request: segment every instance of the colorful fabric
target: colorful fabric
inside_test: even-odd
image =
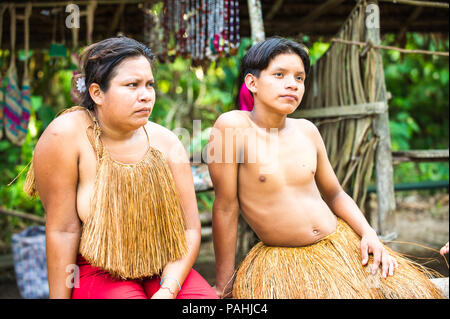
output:
[[[25,141],[25,137],[27,133],[27,129],[29,116],[29,104],[24,107],[22,105],[22,94],[26,93],[25,101],[25,105],[27,100],[29,101],[29,86],[25,85],[25,92],[21,92],[18,85],[16,65],[13,62],[8,69],[6,81],[6,89],[4,109],[4,117],[5,133],[9,140],[13,143],[20,146]]]
[[[252,111],[253,109],[254,103],[254,99],[251,93],[248,89],[245,83],[243,83],[240,89],[239,96],[239,102],[240,110],[248,111]]]
[[[156,276],[143,280],[123,280],[114,278],[106,271],[92,266],[79,254],[76,262],[79,268],[79,281],[74,283],[75,286],[72,291],[72,299],[149,299],[160,288],[160,277]],[[177,296],[177,299],[217,299],[215,292],[205,279],[195,270],[191,269],[182,286],[180,291]]]
[[[31,91],[30,82],[28,78],[25,78],[22,84],[21,97],[21,104],[22,110],[21,121],[20,126],[21,124],[21,131],[26,133],[28,130],[28,125],[30,116],[31,108]]]
[[[0,138],[1,140],[3,136],[4,110],[4,93],[3,82],[3,78],[4,77],[0,76]]]
[[[48,298],[49,296],[48,278],[47,274],[46,259],[45,230],[44,226],[32,226],[19,233],[12,235],[12,250],[17,284],[20,293],[23,298]]]

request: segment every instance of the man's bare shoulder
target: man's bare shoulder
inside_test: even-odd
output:
[[[250,112],[247,111],[233,110],[232,111],[226,112],[220,115],[217,119],[214,125],[214,127],[218,129],[233,128],[246,128],[250,126],[249,120],[249,116]]]
[[[320,137],[320,133],[316,125],[312,122],[306,119],[302,118],[289,118],[289,119],[293,125],[294,126],[303,133],[313,138],[315,138]]]

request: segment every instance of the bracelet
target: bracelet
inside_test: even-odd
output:
[[[165,276],[161,279],[160,284],[161,286],[162,284],[164,281],[164,280],[170,278],[168,279],[172,279],[176,281],[179,288],[179,291],[181,291],[181,286],[179,282],[175,277],[169,276]]]

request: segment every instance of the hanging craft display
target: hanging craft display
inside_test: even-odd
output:
[[[20,90],[18,86],[17,71],[15,63],[15,48],[16,26],[16,15],[14,6],[10,4],[9,10],[10,14],[11,34],[11,56],[9,68],[8,67],[6,78],[6,86],[4,110],[4,118],[5,134],[10,141],[17,145],[20,145],[26,132],[22,131],[21,119],[22,113],[22,108],[20,104],[21,96]]]
[[[239,27],[239,0],[164,0],[163,5],[161,24],[162,34],[162,49],[157,53],[161,61],[171,61],[177,56],[182,56],[192,59],[194,63],[203,61],[205,59],[214,60],[220,57],[234,55],[237,53],[240,42]]]
[[[6,137],[14,144],[19,146],[23,144],[27,133],[30,114],[30,109],[31,105],[30,98],[30,89],[28,77],[28,68],[27,64],[29,35],[28,20],[31,13],[31,6],[29,3],[25,10],[24,20],[25,22],[25,57],[24,80],[22,84],[22,90],[19,88],[17,72],[15,61],[16,57],[15,51],[16,29],[16,9],[13,4],[10,4],[9,9],[11,19],[11,61],[7,73],[6,81],[7,83],[4,108],[4,124]]]
[[[53,16],[53,20],[52,39],[49,50],[49,56],[52,58],[66,58],[67,54],[67,48],[65,44],[65,40],[63,31],[65,27],[62,20],[63,16],[62,10],[59,9],[52,11]],[[58,30],[60,33],[60,42],[56,42],[56,34]],[[58,29],[59,23],[60,25]],[[60,19],[60,21],[57,20]]]
[[[0,5],[0,52],[2,52],[2,54],[0,62],[0,140],[3,136],[3,121],[4,121],[3,117],[4,111],[3,113],[4,105],[4,96],[3,77],[1,68],[3,64],[3,55],[2,46],[3,24],[3,15],[7,7],[5,4],[1,4],[3,5]]]
[[[93,34],[94,22],[95,12],[97,5],[97,1],[95,0],[90,0],[88,5],[87,8],[87,36],[86,34],[87,40],[87,44],[89,45],[93,43]]]
[[[29,27],[29,20],[31,13],[32,9],[32,5],[30,2],[25,6],[24,25],[25,34],[24,41],[25,41],[24,46],[25,50],[24,70],[22,86],[21,95],[22,118],[20,124],[23,132],[27,132],[30,115],[31,109],[31,90],[29,74],[28,66],[29,50],[29,34],[30,36]]]

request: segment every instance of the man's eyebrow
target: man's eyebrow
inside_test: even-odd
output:
[[[274,67],[273,71],[287,71],[289,70],[282,67]],[[305,72],[301,71],[300,72],[296,72],[296,73],[305,75]]]

